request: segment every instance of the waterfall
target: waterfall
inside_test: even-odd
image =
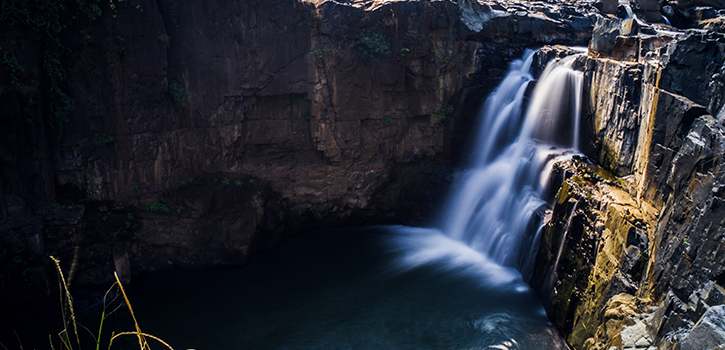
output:
[[[469,168],[460,174],[455,183],[453,192],[444,211],[442,229],[450,238],[461,241],[501,265],[518,268],[526,278],[530,274],[538,247],[540,229],[528,230],[535,213],[545,206],[544,191],[548,177],[554,162],[571,156],[577,152],[582,82],[582,74],[573,70],[571,66],[576,56],[550,62],[536,84],[525,112],[524,109],[527,88],[534,80],[530,72],[534,51],[527,51],[523,58],[512,63],[506,77],[485,102],[480,115],[480,126]]]

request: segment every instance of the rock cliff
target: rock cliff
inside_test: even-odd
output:
[[[589,2],[554,4],[520,1],[348,1],[248,0],[236,2],[150,1],[92,2],[68,3],[55,18],[63,24],[50,37],[22,19],[29,9],[10,7],[1,26],[5,61],[0,70],[4,83],[0,91],[1,120],[0,230],[3,303],[46,295],[54,286],[54,273],[45,256],[59,255],[73,285],[109,281],[113,269],[135,273],[176,265],[195,268],[243,263],[247,258],[305,227],[362,223],[419,222],[430,215],[449,178],[449,164],[460,150],[479,103],[503,75],[508,63],[526,48],[551,43],[583,45],[588,41],[598,10]],[[63,54],[48,55],[60,42]]]
[[[723,124],[723,74],[725,70],[725,36],[711,31],[693,30],[674,32],[669,28],[609,17],[598,19],[587,54],[577,59],[578,68],[584,72],[582,150],[589,158],[558,165],[556,173],[563,184],[556,195],[551,220],[544,230],[534,283],[544,296],[550,316],[574,349],[672,349],[679,348],[716,349],[724,343],[722,320],[712,323],[725,300],[725,260],[721,257],[725,247],[721,187],[723,182],[721,164],[725,131]]]

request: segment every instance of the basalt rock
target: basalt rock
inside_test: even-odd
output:
[[[552,42],[580,45],[587,43],[597,10],[589,1],[569,4],[481,1],[346,1],[251,0],[236,2],[152,1],[118,2],[113,10],[105,7],[98,21],[80,20],[61,32],[61,42],[70,49],[62,58],[67,75],[62,87],[74,101],[63,130],[49,128],[42,48],[30,40],[17,40],[24,32],[2,30],[3,38],[25,69],[14,73],[0,67],[3,79],[17,78],[18,88],[3,85],[0,91],[2,175],[0,181],[0,231],[2,235],[3,290],[17,291],[2,302],[34,295],[23,289],[32,284],[39,295],[47,295],[54,274],[44,255],[59,255],[75,284],[107,282],[116,266],[130,266],[132,273],[175,265],[196,267],[238,264],[302,228],[362,223],[412,222],[430,217],[433,204],[419,204],[438,197],[450,179],[448,165],[462,145],[480,99],[494,87],[508,63],[526,48]]]
[[[725,37],[718,33],[694,30],[676,33],[657,25],[628,30],[624,21],[610,18],[597,21],[589,54],[578,58],[574,68],[585,72],[582,123],[582,150],[593,162],[580,161],[557,165],[568,178],[559,190],[552,212],[552,221],[546,226],[538,259],[539,274],[535,282],[544,297],[547,310],[574,349],[655,349],[712,348],[720,339],[718,305],[723,304],[722,286],[725,281],[725,267],[721,254],[725,247],[721,187],[723,183],[722,157],[725,141],[725,129],[719,116],[723,107],[721,73],[724,67]],[[705,325],[695,333],[697,323]],[[700,344],[694,339],[710,339]]]

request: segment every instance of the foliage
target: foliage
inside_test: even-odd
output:
[[[184,104],[185,97],[186,95],[186,91],[183,86],[181,86],[178,82],[174,81],[173,80],[169,86],[169,92],[172,98],[175,102],[177,106],[182,107]]]
[[[9,73],[11,81],[11,83],[16,90],[19,90],[20,86],[18,77],[17,76],[18,72],[23,72],[24,68],[20,65],[14,52],[5,48],[4,46],[0,45],[1,63],[5,66]]]
[[[443,104],[441,107],[441,109],[437,112],[432,113],[431,116],[432,116],[440,120],[441,120],[445,119],[446,115],[447,104]]]
[[[380,32],[369,30],[362,31],[362,33],[358,41],[358,50],[361,57],[374,61],[378,61],[383,57],[390,55],[390,45],[387,41],[384,34]]]
[[[60,32],[79,17],[84,16],[91,20],[97,19],[101,14],[101,0],[1,0],[0,21],[3,25],[3,29],[25,41],[32,41],[39,42],[43,53],[42,72],[47,80],[45,111],[48,125],[54,129],[59,138],[62,133],[62,128],[68,121],[67,114],[73,107],[73,100],[63,91],[62,86],[66,76],[65,70],[61,62],[61,56],[67,49],[60,43]],[[1,63],[5,66],[10,74],[11,83],[17,90],[20,86],[18,74],[24,71],[12,47],[0,46]]]
[[[386,125],[390,125],[392,122],[392,118],[391,116],[387,116],[383,119],[383,123]]]
[[[296,104],[302,101],[303,100],[303,96],[301,95],[294,95],[290,98],[290,102],[293,104]]]
[[[223,178],[221,182],[225,185],[229,185],[230,181],[228,178]]]
[[[147,204],[141,205],[141,209],[147,212],[157,212],[170,213],[170,210],[171,211],[167,205],[157,200],[150,204]]]
[[[100,134],[95,133],[92,137],[92,142],[96,145],[100,147],[106,147],[110,145],[115,139],[111,136],[104,133]]]

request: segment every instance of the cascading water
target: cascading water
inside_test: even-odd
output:
[[[522,111],[526,91],[533,78],[529,72],[534,52],[528,51],[523,59],[515,61],[501,84],[488,99],[483,107],[478,138],[469,169],[462,174],[457,182],[444,215],[443,231],[452,238],[464,242],[474,249],[485,254],[494,261],[505,266],[516,267],[526,276],[531,270],[537,247],[538,236],[526,237],[527,227],[535,212],[545,204],[543,193],[553,161],[572,155],[578,145],[579,116],[581,100],[582,74],[570,68],[575,56],[571,56],[548,65],[534,90],[526,112]]]

